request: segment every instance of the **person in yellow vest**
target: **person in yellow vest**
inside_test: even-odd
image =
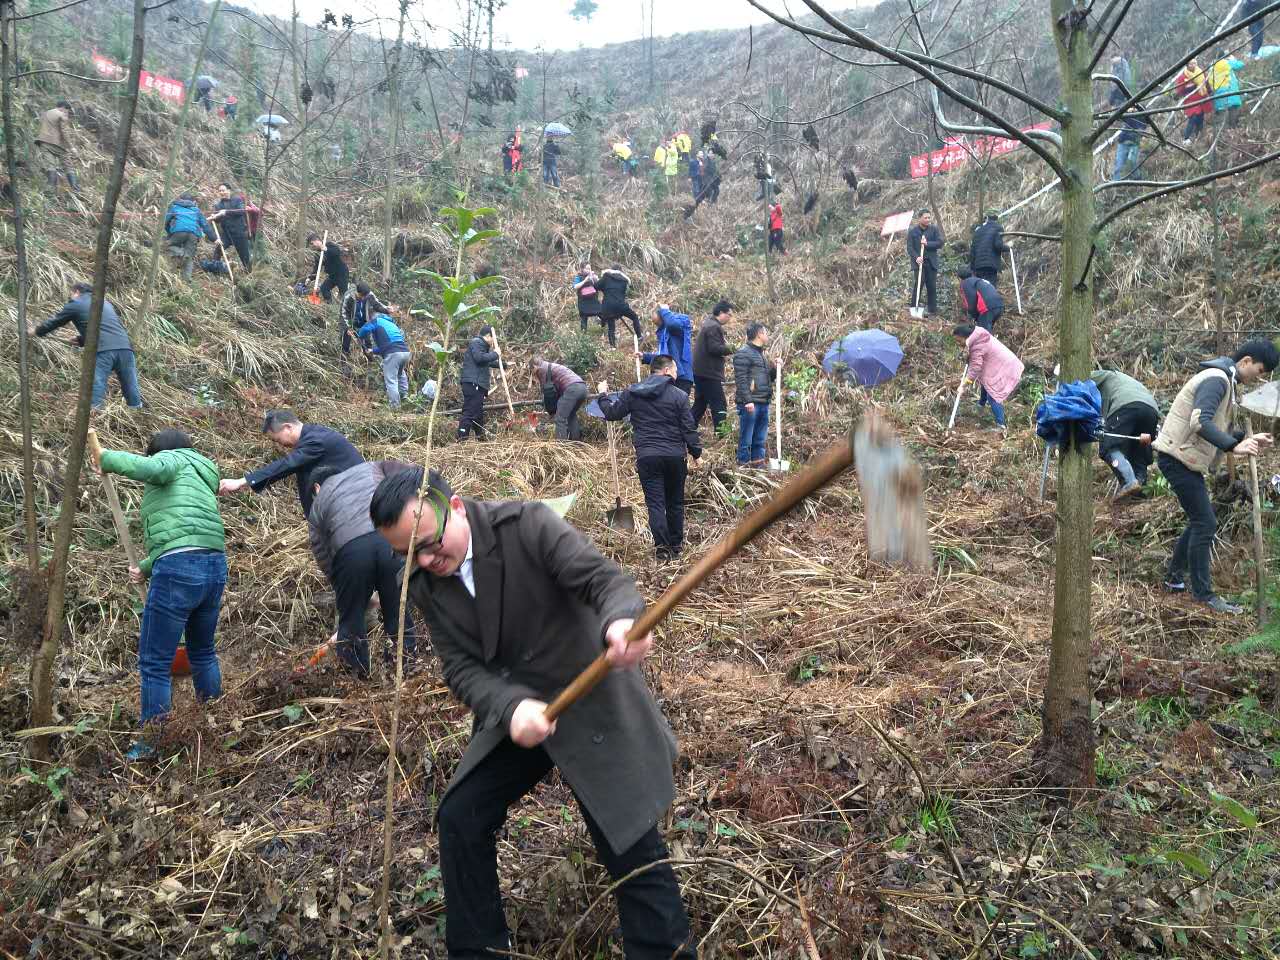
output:
[[[656,166],[661,169],[665,167],[667,149],[665,144],[659,143],[654,152],[653,159]]]
[[[678,150],[674,141],[667,145],[663,166],[664,174],[667,179],[667,185],[669,190],[674,188],[673,180],[678,175],[679,167],[679,155]]]
[[[1216,612],[1239,614],[1243,609],[1214,594],[1210,574],[1210,557],[1216,529],[1216,519],[1205,481],[1224,451],[1246,456],[1256,456],[1272,444],[1271,435],[1259,433],[1247,438],[1242,433],[1229,431],[1236,383],[1250,384],[1280,365],[1280,352],[1270,340],[1257,339],[1244,342],[1233,354],[1200,363],[1201,370],[1182,387],[1171,406],[1153,446],[1157,453],[1157,464],[1187,516],[1189,522],[1177,542],[1168,566],[1165,588],[1172,592],[1185,592],[1184,576],[1189,572],[1192,597]]]
[[[676,135],[674,141],[677,150],[681,157],[688,157],[692,151],[692,141],[687,132],[681,132]]]

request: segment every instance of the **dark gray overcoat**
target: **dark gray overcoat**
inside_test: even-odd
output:
[[[537,502],[481,502],[464,500],[472,534],[475,600],[457,576],[440,578],[419,570],[411,576],[409,594],[427,621],[433,646],[442,659],[444,682],[474,713],[473,737],[445,793],[459,783],[508,735],[510,717],[522,698],[550,701],[603,651],[605,627],[616,619],[637,617],[645,605],[631,578],[599,553],[586,536]],[[602,683],[558,719],[557,732],[543,744],[555,764],[600,827],[614,852],[625,852],[664,815],[674,797],[672,766],[677,754],[674,737],[637,668],[610,672]]]

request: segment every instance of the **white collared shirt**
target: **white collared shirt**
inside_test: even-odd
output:
[[[473,543],[469,541],[465,558],[454,575],[460,579],[470,596],[475,600],[476,594],[473,569]]]

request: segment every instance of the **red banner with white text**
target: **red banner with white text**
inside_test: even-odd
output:
[[[913,179],[928,176],[930,162],[935,174],[947,172],[962,166],[975,158],[982,160],[998,157],[1014,151],[1022,146],[1019,141],[1001,137],[978,136],[974,137],[944,137],[944,148],[930,153],[912,156],[910,160],[910,171]],[[1053,123],[1046,121],[1023,129],[1023,133],[1035,130],[1049,130]]]
[[[181,104],[185,96],[185,87],[182,82],[150,73],[144,69],[140,76],[140,89],[149,90],[172,102]],[[100,75],[110,79],[122,79],[127,73],[126,69],[108,58],[95,52],[91,55],[95,66]]]

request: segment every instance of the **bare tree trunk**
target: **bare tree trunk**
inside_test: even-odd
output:
[[[152,243],[141,306],[134,320],[135,330],[146,329],[157,270],[163,244],[165,218],[162,213],[152,235]],[[170,202],[174,174],[192,98],[186,97],[183,102],[172,139],[163,183],[162,202]],[[222,0],[214,0],[192,72],[188,89],[194,89],[196,79],[202,71],[205,56]]]
[[[102,311],[104,302],[111,241],[117,202],[122,186],[137,102],[144,45],[146,0],[134,0],[132,44],[125,95],[116,136],[115,152],[96,241],[92,298],[88,322],[84,337],[76,418],[68,453],[62,503],[50,566],[48,601],[41,641],[33,656],[30,676],[31,696],[31,726],[38,727],[53,725],[53,668],[62,635],[69,553],[73,534],[90,408]],[[31,738],[31,753],[37,759],[48,760],[50,753],[49,737],[44,735]]]
[[[300,270],[309,259],[306,238],[309,231],[309,201],[311,185],[311,165],[308,145],[310,96],[304,99],[302,86],[307,82],[307,48],[305,35],[300,46],[298,36],[299,17],[296,0],[292,6],[291,39],[290,55],[292,70],[293,89],[296,106],[301,116],[301,125],[296,136],[298,152],[299,178],[298,206],[295,239],[295,256]],[[301,79],[299,75],[299,59],[304,63]]]
[[[1221,356],[1226,350],[1223,326],[1224,312],[1222,238],[1222,224],[1220,200],[1220,182],[1216,180],[1211,184],[1214,233],[1212,264],[1212,276],[1214,293],[1215,331],[1215,352]],[[1219,170],[1219,155],[1218,151],[1221,134],[1219,130],[1210,152],[1210,167],[1212,172]]]
[[[382,280],[384,288],[389,288],[391,280],[391,268],[393,248],[392,228],[395,172],[396,170],[400,120],[400,72],[403,47],[403,36],[409,0],[401,0],[397,40],[393,50],[389,81],[391,134],[384,205],[384,242]]]
[[[1050,660],[1042,716],[1042,734],[1037,750],[1046,784],[1067,788],[1090,787],[1095,781],[1095,739],[1089,683],[1093,503],[1090,447],[1067,443],[1059,458],[1054,608]],[[1083,26],[1072,26],[1073,0],[1052,0],[1051,15],[1059,61],[1063,101],[1070,115],[1062,127],[1062,161],[1070,177],[1063,190],[1062,275],[1059,314],[1059,348],[1063,382],[1087,378],[1091,370],[1091,330],[1094,306],[1091,273],[1095,218],[1091,136],[1092,98],[1090,68],[1091,52]]]
[[[2,103],[6,166],[14,209],[16,272],[17,291],[16,296],[21,425],[23,450],[22,481],[23,485],[24,525],[29,575],[34,579],[39,573],[39,548],[35,496],[32,414],[27,323],[28,274],[25,237],[25,219],[17,170],[15,144],[17,132],[12,118],[12,80],[15,52],[11,48],[10,36],[16,37],[13,2],[0,0],[0,83],[2,87]]]

